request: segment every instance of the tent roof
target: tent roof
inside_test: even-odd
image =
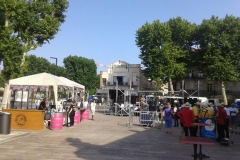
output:
[[[66,83],[66,84],[71,85],[75,87],[79,87],[80,88],[85,89],[85,86],[82,85],[73,81],[68,79],[64,77],[59,77],[60,79]]]
[[[66,82],[62,80],[58,77],[48,73],[43,72],[45,73],[34,74],[36,75],[31,75],[14,79],[10,80],[9,83],[11,85],[43,85],[47,86],[56,85],[62,85],[71,87],[73,86],[66,83]]]

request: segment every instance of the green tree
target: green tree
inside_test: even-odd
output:
[[[34,49],[38,46],[41,46],[45,43],[50,41],[59,30],[60,25],[64,22],[65,17],[64,13],[69,5],[67,0],[14,0],[0,0],[0,60],[2,60],[4,68],[2,72],[3,76],[7,80],[21,76],[26,71],[26,67],[28,63],[25,63],[27,52]],[[9,87],[7,82],[5,88],[6,94],[9,94],[8,89]],[[3,105],[7,103],[5,98],[8,96],[4,96]]]
[[[6,79],[15,78],[22,75],[19,74],[25,72],[23,67],[26,57],[26,53],[30,50],[34,49],[38,46],[41,46],[45,43],[50,41],[59,30],[60,25],[64,22],[65,17],[64,13],[68,6],[68,0],[48,0],[44,1],[28,0],[10,0],[6,1],[4,0],[0,0],[0,33],[1,37],[0,44],[0,59],[3,60],[4,68],[3,74]]]
[[[27,74],[30,75],[36,74],[44,72],[49,72],[50,64],[50,62],[46,59],[42,57],[38,57],[34,55],[29,55],[28,58],[28,65]]]
[[[161,23],[158,19],[151,24],[147,23],[137,30],[136,35],[136,43],[139,48],[141,53],[139,56],[145,68],[142,73],[147,77],[149,77],[153,80],[159,78],[162,80],[167,76],[172,94],[174,93],[172,82],[172,78],[182,77],[185,73],[185,63],[180,61],[186,56],[186,51],[174,41],[172,39],[172,33],[171,29],[167,23]]]
[[[64,58],[63,62],[67,72],[67,74],[71,80],[72,80],[85,86],[86,90],[88,90],[92,95],[95,91],[95,88],[99,86],[99,76],[97,76],[97,68],[95,63],[94,60],[85,58],[84,57],[72,56],[71,55],[65,58]]]
[[[197,40],[200,47],[200,53],[202,60],[202,66],[204,66],[204,72],[209,73],[206,77],[208,81],[214,81],[222,83],[222,93],[225,105],[227,101],[225,89],[225,83],[239,80],[238,75],[239,77],[239,71],[240,53],[239,49],[240,45],[240,18],[226,15],[222,20],[217,17],[213,16],[208,20],[203,20],[202,24],[198,28]]]
[[[67,76],[67,71],[65,67],[59,66],[57,66],[57,76],[59,76],[66,77],[67,78],[68,74]]]
[[[0,87],[4,87],[5,81],[3,77],[1,71],[0,73]]]
[[[191,23],[186,20],[185,20],[180,17],[176,17],[178,18],[171,18],[167,23],[171,30],[171,39],[173,43],[181,48],[186,54],[187,55],[179,59],[180,62],[184,62],[186,64],[186,68],[196,67],[196,66],[200,64],[196,63],[200,59],[197,57],[200,57],[196,54],[196,50],[193,50],[193,46],[195,46],[196,42],[196,36],[195,38],[197,25],[195,23]],[[184,77],[179,77],[179,79],[176,76],[176,80],[180,80],[180,79]]]
[[[58,77],[59,76],[67,77],[67,73],[65,68],[61,66],[57,66],[57,68],[55,63],[50,63],[47,59],[42,57],[38,57],[34,55],[29,55],[28,58],[27,63],[28,61],[27,74],[29,75],[36,74],[44,72],[49,73],[55,75],[55,71],[56,72]]]
[[[195,43],[195,39],[194,34],[197,26],[195,23],[191,23],[186,20],[185,20],[180,17],[176,17],[178,18],[171,18],[167,23],[171,31],[171,39],[174,44],[178,46],[182,49],[187,51],[191,51],[192,47]]]

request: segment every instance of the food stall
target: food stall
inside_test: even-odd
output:
[[[21,94],[25,91],[36,91],[39,86],[41,90],[49,91],[47,90],[52,89],[54,94],[54,104],[57,104],[58,98],[58,91],[65,89],[69,92],[73,92],[72,93],[73,96],[75,91],[82,91],[86,90],[84,86],[72,81],[70,84],[70,80],[63,78],[58,77],[48,73],[38,73],[40,74],[31,75],[14,79],[10,80],[9,83],[9,90],[14,91],[21,91]],[[43,129],[44,117],[45,111],[38,110],[19,107],[11,107],[10,109],[10,105],[6,105],[8,106],[3,108],[3,112],[7,112],[11,113],[11,129],[20,129],[39,130]],[[7,104],[7,102],[10,98],[9,94],[5,94],[3,95],[8,97],[3,97],[3,104]],[[22,96],[25,94],[22,94],[21,101],[21,102],[26,99],[28,105],[28,101],[29,95],[25,96]]]

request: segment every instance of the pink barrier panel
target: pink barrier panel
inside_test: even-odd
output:
[[[89,111],[87,110],[81,110],[81,120],[89,120]]]
[[[75,113],[74,120],[74,124],[79,124],[80,120],[80,115],[81,117],[80,111],[76,111]]]
[[[53,130],[62,130],[64,117],[63,114],[64,113],[55,113],[51,116],[50,121],[51,121],[50,124],[50,128]]]

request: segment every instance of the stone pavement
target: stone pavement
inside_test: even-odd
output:
[[[12,131],[10,135],[0,135],[0,160],[57,160],[65,159],[72,160],[109,160],[113,159],[122,160],[188,160],[193,159],[191,156],[193,149],[192,145],[178,144],[178,138],[181,128],[173,128],[173,135],[165,134],[164,129],[151,128],[138,126],[126,127],[128,121],[128,117],[105,115],[97,111],[95,118],[95,121],[89,120],[83,121],[71,128],[64,127],[62,131],[53,131],[47,128],[40,131]],[[235,135],[233,139],[235,142],[233,146],[227,147],[218,145],[214,146],[203,146],[203,153],[210,156],[209,160],[223,160],[227,159],[232,160],[237,160],[240,156],[240,135]]]

